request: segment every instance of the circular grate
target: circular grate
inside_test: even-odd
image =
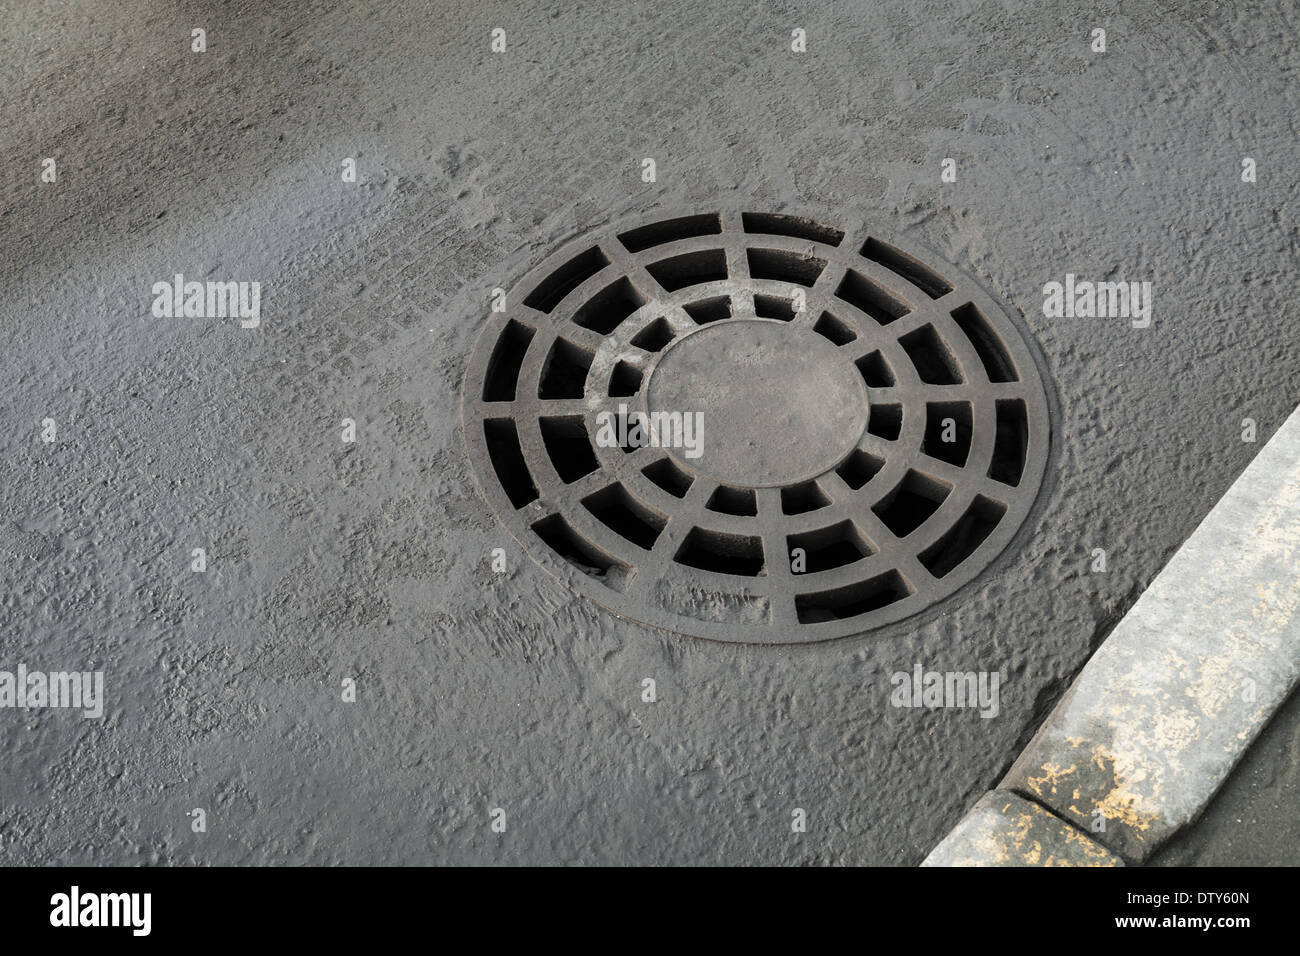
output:
[[[630,618],[693,636],[762,643],[813,641],[863,632],[914,614],[951,594],[991,563],[1010,541],[1034,504],[1048,456],[1050,415],[1042,381],[1028,346],[1006,314],[971,281],[950,267],[869,231],[784,214],[711,212],[616,225],[573,242],[531,272],[508,294],[506,312],[492,314],[469,362],[463,400],[466,439],[476,476],[488,501],[539,563],[603,605]]]

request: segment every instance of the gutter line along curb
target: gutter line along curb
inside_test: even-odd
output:
[[[1251,743],[1300,680],[1300,409],[1296,409],[1176,553],[1086,665],[994,792],[984,795],[921,865],[1140,865],[1176,831],[1197,819]]]

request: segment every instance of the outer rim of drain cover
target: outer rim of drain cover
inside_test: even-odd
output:
[[[467,364],[461,400],[465,441],[479,491],[532,559],[562,581],[622,617],[685,635],[731,642],[777,644],[813,642],[878,630],[941,605],[995,563],[1035,509],[1052,445],[1050,404],[1032,341],[976,281],[929,251],[875,231],[854,215],[714,208],[661,209],[605,225],[567,242],[507,289],[508,310],[489,315]],[[651,369],[670,342],[715,320],[753,315],[780,319],[849,351],[870,395],[873,423],[848,457],[802,489],[722,486],[659,448],[606,448],[592,441],[597,412],[644,406]],[[962,463],[930,456],[935,406],[957,425]],[[788,548],[802,546],[824,566],[792,574]],[[794,289],[804,290],[806,310],[790,315]]]

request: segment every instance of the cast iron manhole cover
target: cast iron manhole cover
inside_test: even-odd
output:
[[[953,593],[996,559],[1033,507],[1049,454],[1049,413],[1042,380],[1026,342],[999,306],[955,269],[870,231],[785,214],[710,212],[618,224],[570,243],[509,290],[506,312],[492,314],[469,362],[463,399],[464,426],[473,467],[484,496],[539,563],[599,603],[626,617],[685,634],[723,640],[770,643],[815,641],[869,630],[916,613]]]

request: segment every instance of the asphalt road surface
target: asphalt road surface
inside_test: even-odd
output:
[[[0,421],[0,669],[103,670],[106,713],[98,721],[55,709],[0,710],[0,862],[13,864],[550,863],[915,864],[1001,775],[1090,653],[1300,399],[1300,324],[1297,320],[1296,8],[1290,3],[915,4],[573,3],[102,3],[28,0],[0,14]],[[882,631],[812,646],[724,646],[616,619],[556,582],[519,550],[474,489],[460,434],[460,375],[496,285],[508,286],[560,242],[630,211],[724,202],[771,211],[789,205],[856,211],[936,251],[1018,315],[1036,340],[1052,384],[1056,442],[1039,508],[1005,558],[942,607]],[[891,673],[935,669],[1003,673],[1000,713],[890,707]],[[1042,288],[1066,276],[1153,283],[1153,322],[1044,316]],[[175,276],[260,282],[260,322],[155,316],[153,286]],[[1208,818],[1188,860],[1300,862],[1267,839],[1221,843],[1225,826]],[[490,569],[494,547],[507,549],[507,573]]]

